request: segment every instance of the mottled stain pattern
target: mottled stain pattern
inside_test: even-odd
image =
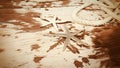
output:
[[[79,50],[74,46],[72,44],[71,47],[69,46],[66,47],[73,53],[76,54],[76,53],[80,54]]]
[[[16,51],[21,51],[21,49],[17,49]]]
[[[76,67],[77,68],[83,68],[83,63],[77,60],[76,61],[75,59],[74,64]]]
[[[6,25],[0,25],[0,28],[6,28],[8,26]]]
[[[60,0],[58,1],[62,1],[62,5],[66,5],[70,3],[70,0]]]
[[[82,62],[89,64],[90,64],[88,58],[84,57],[82,58]]]
[[[48,52],[55,48],[55,47],[65,40],[66,39],[60,38],[58,40],[58,42],[57,42],[50,46],[50,48],[46,51]]]
[[[0,48],[0,52],[1,54],[4,50],[5,49]]]
[[[34,50],[39,49],[41,47],[37,44],[33,44],[32,46],[31,44],[31,51]]]
[[[34,57],[33,61],[36,63],[40,63],[38,62],[44,58],[45,57],[41,57],[37,56],[35,57]]]
[[[96,53],[88,55],[88,57],[80,56],[79,59],[74,60],[72,63],[76,68],[84,68],[84,64],[92,65],[90,63],[91,58],[92,60],[103,59],[107,57],[110,57],[110,59],[101,61],[101,64],[99,68],[106,66],[106,68],[119,68],[120,66],[120,51],[119,53],[120,47],[120,42],[119,44],[120,36],[120,26],[119,22],[115,21],[114,22],[116,23],[107,24],[100,26],[95,27],[95,29],[90,32],[85,30],[83,30],[81,35],[73,35],[77,38],[81,40],[82,38],[83,40],[85,36],[91,36],[91,37],[93,40],[94,45],[92,45],[92,47],[84,45],[85,44],[78,44],[76,45],[80,48],[84,48],[83,47],[87,49],[93,48]],[[23,0],[0,0],[0,22],[3,22],[2,24],[0,23],[0,27],[1,29],[6,28],[4,29],[8,28],[9,30],[9,26],[5,24],[12,24],[16,26],[21,26],[21,28],[11,28],[17,30],[22,30],[23,32],[17,34],[21,34],[25,32],[25,33],[29,32],[34,33],[38,31],[43,31],[49,29],[54,26],[51,23],[43,26],[42,27],[41,22],[36,21],[34,18],[41,18],[41,14],[40,12],[36,12],[30,11],[23,13],[17,12],[13,9],[23,9],[23,6],[13,5],[13,3],[19,4],[21,1],[25,1]],[[57,2],[53,2],[48,1],[44,2],[36,2],[36,5],[33,5],[30,7],[35,8],[45,8],[46,12],[48,11],[48,12],[50,11],[49,8],[53,7],[57,7],[58,8],[62,6],[68,6],[71,1],[69,0],[58,0]],[[64,43],[64,42],[66,38],[65,37],[59,38],[57,38],[57,42],[53,43],[53,45],[51,45],[45,53],[49,54],[50,53],[55,50],[55,46],[56,47],[62,43]],[[79,49],[73,45],[72,44],[69,46],[67,46],[68,52],[69,52],[73,53],[69,56],[76,55],[82,55]],[[41,45],[34,43],[33,45],[33,43],[29,45],[30,49],[28,50],[31,50],[30,53],[25,52],[26,54],[30,54],[36,50],[42,50],[40,49],[42,45],[41,43]],[[34,56],[32,59],[33,62],[37,64],[38,64],[38,68],[42,68],[41,67],[40,61],[45,58],[47,57],[43,56]],[[8,39],[13,36],[10,34],[0,34],[1,39],[2,38]],[[23,67],[29,63],[30,62],[24,62],[26,63],[21,63],[17,64],[15,68],[22,67]],[[73,23],[72,21],[67,21],[63,22],[58,22],[58,24],[57,25]],[[18,52],[17,53],[22,51],[22,52],[26,51],[24,49],[20,49],[23,47],[19,48],[18,48],[14,50]],[[69,30],[72,30],[77,27],[74,26],[72,24],[69,28]],[[0,49],[0,56],[3,52],[4,54],[5,49],[1,48]],[[20,38],[22,38],[18,36],[14,36],[14,37],[16,40]],[[46,19],[42,19],[43,21],[50,22],[50,21]],[[9,65],[8,67],[7,64],[2,68],[9,68]],[[60,21],[62,20],[58,18],[60,17],[56,17],[57,22],[58,20]],[[63,59],[67,62],[70,61],[66,58]],[[60,4],[56,6],[55,5],[58,1]],[[26,3],[30,2],[29,0],[25,0]],[[61,29],[58,30],[61,32],[63,32],[63,30]],[[40,39],[36,40],[39,42],[42,40]],[[58,53],[57,55],[59,56],[62,53]],[[49,34],[53,34],[55,33],[49,32]],[[38,52],[40,52],[36,54],[41,54],[41,52],[37,51]],[[13,20],[17,20],[13,22],[10,21]],[[95,36],[93,38],[91,35],[91,34]],[[27,7],[29,6],[25,5],[23,5]],[[30,8],[26,8],[29,10],[30,10]],[[110,1],[114,2],[113,0]],[[71,41],[75,42],[74,40]],[[116,0],[117,2],[119,1],[117,0]],[[51,58],[55,56],[50,57]],[[59,58],[58,57],[54,57],[57,58]],[[25,25],[28,24],[30,25]],[[25,47],[27,47],[26,45]],[[56,56],[56,52],[55,55]],[[80,59],[81,57],[81,61]],[[23,43],[24,45],[24,42]]]

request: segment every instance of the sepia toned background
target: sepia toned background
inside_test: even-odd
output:
[[[101,25],[95,26],[89,26],[81,24],[74,22],[73,17],[72,19],[72,14],[74,10],[84,4],[85,3],[81,2],[85,0],[0,0],[0,68],[119,68],[120,66],[120,36],[120,21],[119,21],[115,19],[114,18],[107,23]],[[94,20],[97,18],[94,16],[92,16],[88,13],[96,11],[92,10],[88,11],[88,10],[90,6],[89,6],[78,16],[83,19],[89,19]],[[108,0],[114,4],[118,4],[118,10],[120,10],[120,1],[118,0]],[[67,41],[66,40],[69,33],[74,36],[77,40],[73,40],[71,36],[69,42]],[[69,32],[67,33],[66,34],[64,25],[68,28]],[[53,23],[57,23],[58,31],[56,31],[56,29]],[[78,40],[83,41],[82,45],[77,43]],[[66,42],[68,42],[69,46],[67,46],[64,50],[65,44]],[[50,35],[53,34],[59,34],[55,36]],[[118,16],[120,19],[120,13],[119,11]],[[73,35],[74,33],[78,33],[74,35]],[[60,35],[63,34],[62,36]]]

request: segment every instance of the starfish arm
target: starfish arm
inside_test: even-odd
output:
[[[65,25],[63,26],[66,34],[69,35],[70,35],[69,29],[65,26],[67,25]]]
[[[51,22],[53,26],[58,32],[58,28],[55,20],[56,20],[56,17],[54,16],[55,17],[51,20],[50,24]]]
[[[82,30],[78,31],[70,34],[72,35],[73,35],[73,36],[78,34],[82,32]]]
[[[69,47],[70,42],[70,38],[66,38],[66,41],[65,39],[64,44],[63,50],[64,52],[67,47],[68,45]]]
[[[63,52],[67,47],[68,45],[69,47],[70,41],[70,34],[69,29],[65,26],[67,25],[63,25],[65,31],[66,37],[66,39],[64,43]]]
[[[57,33],[53,34],[45,34],[45,36],[49,36],[58,37],[67,37],[66,34],[60,33]]]
[[[71,38],[77,42],[77,43],[82,44],[89,45],[85,43],[81,41],[79,41],[81,40],[73,36]]]

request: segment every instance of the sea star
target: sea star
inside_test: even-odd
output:
[[[71,46],[70,40],[72,40],[76,42],[76,43],[80,45],[80,44],[89,45],[87,44],[76,37],[74,36],[76,35],[82,32],[83,31],[79,31],[72,33],[70,32],[68,28],[67,28],[65,24],[63,25],[65,33],[61,33],[57,32],[59,33],[46,34],[47,36],[60,37],[65,38],[64,44],[63,51],[69,46],[71,48],[75,46]]]
[[[58,17],[54,16],[51,20],[50,22],[53,26],[55,29],[56,30],[58,31],[58,28],[56,22],[56,18]]]

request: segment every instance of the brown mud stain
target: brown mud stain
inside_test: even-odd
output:
[[[4,49],[0,48],[0,53],[4,51]]]
[[[33,44],[32,46],[31,44],[31,51],[34,50],[39,49],[41,47],[37,44]]]
[[[36,63],[40,63],[38,62],[44,58],[44,56],[41,57],[37,56],[33,58],[35,59],[33,61]]]
[[[75,59],[74,64],[76,67],[77,68],[83,68],[83,63],[77,60],[76,61]]]

